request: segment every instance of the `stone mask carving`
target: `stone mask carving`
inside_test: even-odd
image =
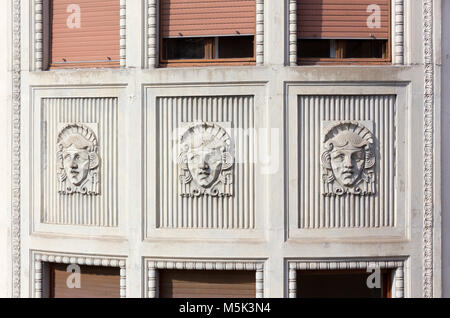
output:
[[[325,129],[323,136],[323,151],[321,156],[322,168],[322,183],[324,195],[341,195],[348,193],[358,195],[370,195],[375,193],[375,178],[374,174],[376,158],[374,147],[374,139],[370,130],[359,122],[343,121],[334,124]]]
[[[183,133],[180,142],[180,154],[178,159],[180,167],[181,196],[200,196],[204,195],[217,196],[231,196],[233,179],[232,170],[234,163],[234,158],[232,154],[232,141],[229,135],[223,128],[216,124],[202,123],[195,123]]]
[[[57,156],[58,168],[59,187],[58,192],[61,194],[70,194],[79,193],[85,195],[99,195],[99,169],[100,159],[98,153],[98,145],[97,138],[93,130],[86,125],[78,124],[67,124],[59,133],[57,142],[58,148]]]

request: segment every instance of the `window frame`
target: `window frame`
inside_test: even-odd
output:
[[[386,49],[385,51],[386,57],[382,58],[302,58],[298,56],[298,52],[300,49],[297,43],[303,39],[298,38],[297,29],[301,27],[297,18],[297,11],[298,9],[296,5],[295,21],[296,25],[295,29],[296,47],[297,45],[296,55],[297,53],[296,59],[297,65],[301,66],[314,65],[389,65],[393,63],[392,50],[392,37],[393,33],[392,29],[393,27],[392,23],[393,7],[393,0],[389,0],[389,7],[388,20],[389,30],[387,39],[386,44]],[[357,39],[343,38],[341,39],[335,39],[336,41],[355,40]],[[297,4],[297,0],[292,0],[296,2]],[[293,30],[291,30],[291,35]]]
[[[206,66],[251,66],[256,65],[257,59],[257,30],[258,14],[257,10],[258,2],[259,1],[255,0],[255,19],[253,27],[253,57],[249,58],[238,58],[198,59],[164,59],[164,52],[166,48],[164,46],[164,38],[161,31],[162,27],[162,23],[161,18],[158,19],[159,51],[159,67],[163,68],[172,67]],[[162,16],[162,5],[160,4],[157,10],[159,18]],[[196,36],[196,38],[212,38],[214,39],[222,36]],[[213,41],[213,52],[214,50],[214,44],[217,41]],[[193,38],[188,36],[187,36],[182,38]]]
[[[311,276],[320,276],[324,277],[334,275],[363,275],[369,277],[372,273],[366,270],[356,269],[346,269],[342,270],[338,269],[330,270],[305,270],[297,269],[297,298],[306,298],[300,296],[299,289],[301,282],[298,278],[302,273]],[[381,299],[387,299],[392,298],[393,294],[392,292],[394,276],[394,269],[390,268],[384,268],[380,269]]]
[[[33,25],[32,34],[34,43],[33,46],[33,71],[49,71],[69,69],[116,69],[125,67],[126,61],[126,0],[118,0],[120,4],[118,24],[120,29],[119,40],[119,60],[109,61],[92,61],[70,62],[58,64],[53,63],[52,58],[53,32],[53,0],[33,0]]]

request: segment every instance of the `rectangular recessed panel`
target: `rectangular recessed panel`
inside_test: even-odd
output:
[[[303,39],[314,38],[341,39],[348,39],[352,38],[365,39],[377,38],[378,39],[388,39],[390,32],[390,0],[297,0],[298,37]]]
[[[160,298],[255,298],[256,294],[256,273],[253,271],[221,271],[205,270],[201,271],[191,270],[159,270],[159,294]]]
[[[118,147],[117,131],[118,121],[118,98],[43,98],[42,103],[42,147],[41,222],[49,224],[94,226],[103,227],[118,227],[118,184],[117,177],[118,161],[117,157]],[[82,123],[97,128],[99,162],[99,195],[85,195],[80,193],[66,194],[58,193],[58,181],[57,142],[59,131],[66,123]]]
[[[298,132],[299,210],[299,227],[303,229],[338,228],[371,228],[392,227],[396,226],[396,186],[395,182],[396,166],[396,97],[392,95],[332,96],[299,96],[298,113]],[[373,133],[375,140],[376,163],[375,168],[375,194],[361,195],[356,194],[334,195],[327,196],[323,195],[321,157],[323,147],[322,142],[321,125],[332,121],[356,121],[364,126],[368,122],[373,122]]]
[[[233,35],[248,34],[255,34],[256,16],[256,0],[234,0],[230,1],[216,0],[161,0],[161,31],[163,37],[176,37]]]
[[[147,156],[149,152],[156,151],[157,157],[156,179],[157,197],[156,226],[160,228],[203,229],[254,229],[255,225],[254,160],[255,135],[253,131],[254,125],[254,96],[212,96],[210,97],[159,97],[156,101],[156,123],[152,121],[148,110],[146,110],[147,126],[156,125],[157,136],[150,136],[146,133],[147,138],[156,137],[157,149],[146,148]],[[232,186],[228,189],[233,195],[214,196],[208,195],[196,196],[188,196],[182,195],[187,188],[182,185],[180,181],[181,169],[177,161],[179,155],[177,147],[179,141],[176,134],[191,124],[199,121],[218,125],[230,132],[235,148],[235,160],[232,170]],[[155,181],[147,179],[148,184]],[[152,146],[147,142],[148,147]]]

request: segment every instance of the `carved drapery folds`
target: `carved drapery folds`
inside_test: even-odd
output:
[[[65,195],[79,193],[83,195],[97,195],[100,193],[99,184],[99,174],[100,158],[98,152],[98,141],[95,127],[91,124],[86,124],[73,123],[60,126],[57,142],[58,150],[57,154],[58,172],[58,193]]]
[[[197,197],[206,195],[214,197],[233,196],[233,184],[234,148],[232,140],[230,136],[225,129],[216,124],[202,122],[190,124],[182,134],[179,140],[179,154],[178,158],[179,168],[179,181],[181,185],[181,196],[190,197]]]
[[[328,121],[323,123],[322,128],[322,134],[323,150],[321,155],[322,171],[322,191],[323,195],[328,196],[350,194],[366,196],[375,194],[375,168],[376,160],[374,140],[371,127],[373,126],[371,122],[341,121]]]

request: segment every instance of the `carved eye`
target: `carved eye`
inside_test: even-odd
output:
[[[342,154],[338,154],[340,155],[336,155],[333,159],[338,162],[342,162],[344,159],[344,155]]]
[[[194,154],[192,154],[192,155],[188,157],[188,161],[190,161],[192,163],[198,163],[199,161],[199,156]]]
[[[364,154],[360,152],[353,154],[353,159],[357,161],[361,161],[364,160]]]

